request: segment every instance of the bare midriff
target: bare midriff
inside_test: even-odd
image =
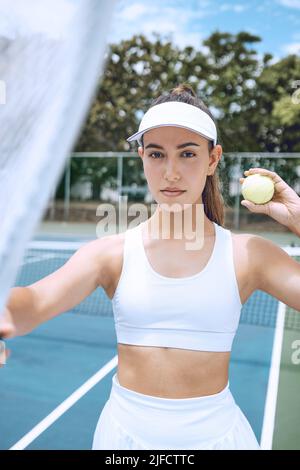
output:
[[[199,351],[173,348],[140,346],[118,343],[118,380],[121,385],[134,391],[148,395],[166,398],[185,398],[212,395],[222,391],[228,383],[228,375],[230,352]]]

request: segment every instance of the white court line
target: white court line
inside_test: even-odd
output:
[[[59,255],[54,253],[44,253],[46,254],[32,255],[31,255],[24,260],[23,263],[20,264],[20,266],[25,266],[29,264],[35,263],[42,262],[49,259],[53,259],[59,257]]]
[[[281,356],[284,329],[286,305],[281,302],[279,302],[274,340],[273,345],[271,362],[268,385],[262,430],[261,441],[260,443],[261,449],[267,450],[271,450],[272,448],[275,420],[277,398],[279,379]]]
[[[84,241],[80,242],[62,241],[45,241],[39,240],[41,241],[35,240],[37,241],[32,241],[28,244],[27,249],[42,250],[58,250],[62,249],[67,250],[76,250],[88,243]]]
[[[15,444],[8,450],[23,450],[38,437],[58,419],[62,415],[69,409],[92,388],[100,381],[113,369],[117,366],[118,360],[118,356],[116,355],[103,367],[65,400],[47,416],[41,421]]]
[[[75,251],[87,243],[88,242],[79,242],[57,241],[41,241],[32,241],[28,244],[24,259],[20,266],[25,266],[32,263],[41,262],[45,260],[59,257],[68,258],[69,256],[62,253],[62,250]],[[34,254],[28,254],[31,250],[35,250],[44,251],[44,253]],[[55,253],[49,253],[49,251],[53,251],[54,249]]]
[[[297,247],[296,247],[285,246],[281,248],[285,250],[284,251],[291,256],[299,256],[299,246]]]

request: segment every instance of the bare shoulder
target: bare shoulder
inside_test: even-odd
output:
[[[264,263],[269,262],[274,263],[278,256],[288,256],[283,249],[270,240],[256,234],[246,233],[238,233],[231,232],[233,237],[233,243],[236,260],[244,266],[254,283],[257,289],[261,288],[260,282]]]
[[[299,293],[300,279],[300,263],[295,260],[287,251],[270,240],[257,235],[252,235],[246,244],[248,248],[247,249],[252,260],[252,269],[255,274],[256,284],[256,288],[265,292],[282,302],[284,304],[300,312],[300,297]]]
[[[110,261],[110,258],[115,255],[118,251],[122,250],[124,241],[124,233],[119,233],[121,234],[116,234],[104,236],[100,238],[90,241],[84,244],[80,249],[80,251],[93,257],[97,260],[98,263],[101,260],[105,267],[105,263]]]
[[[252,234],[248,233],[238,234],[232,233],[236,241],[237,246],[241,249],[244,249],[251,257],[254,264],[260,265],[262,260],[267,255],[270,261],[274,261],[278,254],[285,253],[285,252],[282,248],[275,243],[268,239],[256,234]]]
[[[233,248],[235,252],[241,256],[243,256],[247,255],[247,257],[251,257],[250,262],[253,258],[254,254],[252,250],[258,241],[256,240],[257,236],[253,234],[247,233],[236,233],[231,231],[233,242]]]
[[[234,243],[241,249],[245,250],[250,254],[255,255],[255,250],[260,250],[261,246],[266,244],[270,244],[274,245],[274,243],[269,240],[262,237],[256,234],[246,233],[237,233],[231,232],[234,240]],[[250,251],[254,249],[254,252]]]

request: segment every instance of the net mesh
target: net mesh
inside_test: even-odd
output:
[[[23,286],[33,283],[56,270],[62,266],[83,243],[72,242],[53,242],[42,241],[31,243],[25,255],[23,264],[19,271],[16,285]],[[246,324],[258,325],[268,327],[275,327],[279,303],[277,299],[262,291],[255,291],[244,305],[242,309],[240,322]],[[75,313],[81,315],[113,316],[111,301],[102,288],[98,288],[89,296],[74,308],[70,313]],[[300,331],[300,312],[287,307],[285,318],[285,328]],[[291,249],[288,247],[284,249],[300,263],[300,247]]]
[[[71,2],[62,2],[58,0],[46,0],[42,2],[16,2],[12,16],[10,3],[2,0],[0,6],[1,26],[7,25],[5,33],[0,31],[0,79],[6,86],[6,102],[0,109],[0,126],[1,130],[0,149],[0,266],[0,313],[10,288],[13,283],[26,246],[29,241],[63,169],[65,161],[71,150],[87,110],[97,83],[101,77],[104,68],[107,48],[106,40],[113,13],[114,0],[78,0]],[[37,8],[37,17],[33,16]]]

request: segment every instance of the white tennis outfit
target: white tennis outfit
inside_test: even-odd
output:
[[[172,278],[161,275],[154,270],[147,258],[143,243],[141,225],[127,230],[125,236],[122,272],[112,302],[118,343],[149,346],[156,346],[207,351],[230,351],[238,325],[242,306],[234,268],[231,232],[215,223],[215,243],[211,257],[202,271],[194,275],[182,278]],[[102,411],[94,434],[93,449],[120,450],[133,449],[259,449],[259,444],[247,419],[233,398],[228,384],[221,392],[212,395],[178,399],[157,397],[144,394],[122,387],[116,373],[113,377],[110,396]]]

